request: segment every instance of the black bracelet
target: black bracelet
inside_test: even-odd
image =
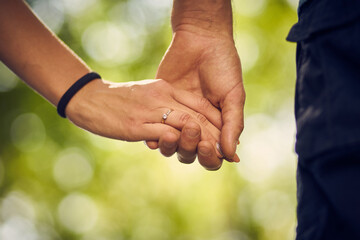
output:
[[[95,79],[101,79],[101,77],[98,73],[94,72],[89,72],[91,73],[88,73],[75,82],[65,93],[61,98],[59,102],[57,107],[57,111],[60,116],[64,118],[66,118],[65,110],[67,105],[73,96],[83,87],[89,82]]]

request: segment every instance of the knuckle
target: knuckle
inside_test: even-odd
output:
[[[244,129],[244,122],[242,121],[240,122],[239,122],[238,126],[237,126],[240,131],[240,134]]]
[[[212,142],[214,138],[212,134],[208,131],[204,131],[200,134],[202,134],[201,137],[202,135],[202,140],[206,140]]]
[[[242,120],[240,123],[239,121],[238,128],[240,133],[242,133],[244,129],[244,123]]]
[[[178,130],[172,127],[170,127],[169,129],[168,127],[168,132],[170,132],[177,136],[177,138],[180,138],[180,134]]]
[[[138,85],[132,85],[130,88],[130,92],[137,92],[139,90],[140,86]]]
[[[243,103],[245,102],[246,98],[246,93],[244,89],[242,91],[242,96],[241,94],[242,98],[243,99],[241,99]]]
[[[197,113],[197,118],[202,124],[206,126],[208,122],[206,117],[202,114],[201,113]]]
[[[190,114],[186,113],[182,113],[184,114],[181,114],[180,119],[179,119],[182,124],[186,124],[190,119],[191,118]]]
[[[199,105],[200,109],[205,110],[207,110],[210,106],[210,105],[209,101],[205,98],[200,98],[199,101]]]
[[[181,141],[179,147],[178,151],[181,156],[186,157],[192,156],[196,154],[197,141],[195,144],[195,142],[193,143],[186,141],[186,143],[183,141]]]
[[[240,133],[242,133],[244,129],[244,124],[242,123],[239,128],[240,129]]]

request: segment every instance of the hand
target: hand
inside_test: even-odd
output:
[[[177,89],[184,89],[207,99],[216,107],[221,110],[222,118],[221,138],[220,143],[223,154],[228,159],[239,161],[238,157],[235,153],[239,137],[243,129],[243,110],[245,98],[245,92],[243,86],[240,60],[232,39],[223,35],[215,36],[210,36],[182,29],[174,33],[173,40],[158,69],[157,77],[164,79]],[[217,161],[219,169],[221,165],[221,159],[215,159],[215,152],[208,143],[201,141],[198,146],[198,154],[199,162],[206,168],[208,161],[212,162]],[[184,148],[181,145],[184,141],[180,140],[179,150]],[[208,152],[210,155],[205,156],[200,152]],[[185,137],[186,134],[182,132],[181,138]],[[155,143],[148,143],[156,147]],[[207,107],[205,101],[203,106]],[[163,146],[159,143],[160,148]]]
[[[220,131],[206,119],[211,119],[213,123],[221,124],[221,116],[217,109],[210,104],[205,113],[200,107],[198,103],[208,101],[196,95],[182,90],[176,90],[169,84],[162,80],[146,80],[137,82],[125,83],[113,83],[100,80],[94,80],[88,84],[76,94],[70,102],[66,110],[66,114],[71,121],[78,126],[99,135],[111,138],[130,141],[151,140],[159,140],[161,135],[166,135],[171,139],[179,139],[180,131],[189,120],[196,122],[200,127],[202,140],[207,141],[214,145],[219,141]],[[169,115],[165,125],[161,123],[163,114],[171,109],[173,110]],[[197,112],[203,112],[204,116],[203,115]]]

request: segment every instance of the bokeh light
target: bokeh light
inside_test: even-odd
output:
[[[259,57],[260,53],[259,44],[258,46],[257,41],[254,36],[246,32],[239,32],[241,33],[236,33],[235,40],[236,47],[241,58],[242,66],[245,72],[250,71],[255,65]]]
[[[77,1],[69,0],[62,0],[65,10],[66,13],[74,16],[78,15],[82,13],[90,7],[95,4],[96,0],[75,0]]]
[[[130,63],[140,57],[142,53],[144,42],[140,40],[136,41],[136,44],[124,28],[109,22],[97,22],[87,28],[82,37],[83,46],[90,57],[99,62],[108,66],[119,64]]]
[[[66,190],[78,188],[83,186],[87,184],[91,181],[93,174],[93,169],[89,161],[85,155],[81,150],[77,149],[67,149],[60,153],[54,165],[53,171],[53,175],[56,182],[60,187]]]
[[[26,113],[17,117],[13,122],[11,126],[11,138],[13,143],[16,147],[22,151],[26,152],[30,152],[39,150],[43,145],[46,138],[46,134],[44,126],[42,121],[36,114],[32,113]]]
[[[281,229],[294,219],[294,215],[293,206],[287,194],[279,191],[270,191],[268,192],[264,192],[257,200],[253,206],[252,211],[255,219],[261,224],[263,228],[274,229]]]
[[[294,146],[295,124],[292,118],[290,109],[286,110],[287,116],[274,116],[262,114],[258,114],[250,116],[245,120],[246,130],[241,139],[241,148],[240,146],[241,157],[245,159],[251,159],[251,161],[244,161],[241,168],[238,168],[240,174],[250,182],[260,182],[269,180],[269,178],[273,178],[278,169],[284,166],[290,170],[295,169],[296,156],[293,150]]]
[[[265,5],[269,2],[265,0],[242,0],[240,1],[234,1],[233,7],[235,12],[247,17],[252,17],[256,16],[260,14],[264,11],[265,7]]]
[[[4,222],[0,227],[0,238],[3,240],[35,240],[39,239],[39,235],[38,235],[35,227],[33,222],[32,222],[27,219],[17,216],[9,219]]]
[[[58,216],[60,223],[68,229],[74,232],[79,233],[83,233],[88,231],[94,228],[97,221],[98,216],[98,212],[97,207],[93,200],[89,196],[79,193],[71,193],[62,199],[58,207]]]
[[[22,217],[31,220],[29,221],[33,221],[35,217],[35,210],[31,201],[30,200],[24,193],[20,192],[12,192],[6,196],[1,202],[1,218],[4,219],[9,219],[16,216]]]

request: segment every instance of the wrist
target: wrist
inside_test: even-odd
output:
[[[181,31],[196,33],[203,36],[215,37],[219,36],[232,38],[233,36],[232,17],[231,0],[220,0],[216,1],[204,0],[199,0],[195,1],[191,0],[175,0],[171,19],[172,27],[174,33]]]
[[[69,120],[73,122],[77,125],[86,129],[86,127],[81,124],[82,120],[87,119],[87,115],[91,114],[95,107],[96,103],[95,97],[96,92],[100,91],[105,87],[106,87],[102,79],[95,79],[88,83],[75,94],[69,102],[66,108],[66,115]]]
[[[128,89],[124,83],[114,83],[99,79],[95,79],[81,89],[69,103],[66,112],[68,119],[75,125],[92,133],[109,138],[120,139],[126,140],[128,136],[126,133],[127,128],[123,126],[127,124],[125,120],[127,116],[123,113],[127,110],[127,100],[129,97],[129,87]]]
[[[87,84],[92,81],[96,79],[100,79],[101,77],[98,73],[94,72],[90,72],[86,74],[85,74],[74,83],[71,86],[62,96],[59,101],[57,105],[57,111],[60,116],[66,119],[66,115],[65,111],[67,106],[69,102],[74,96],[77,92]]]

